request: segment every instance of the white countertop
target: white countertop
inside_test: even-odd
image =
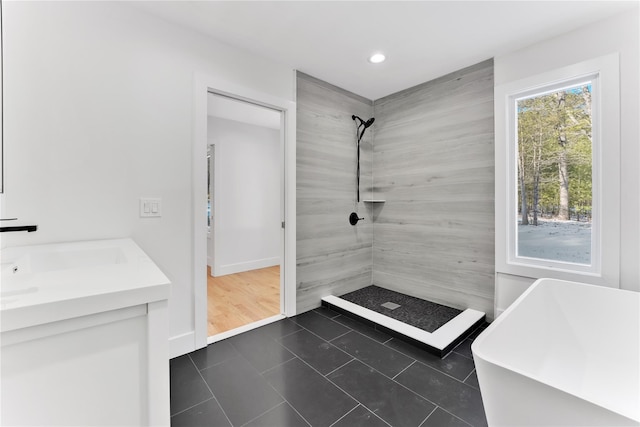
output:
[[[130,239],[118,239],[4,248],[1,253],[0,292],[0,333],[28,327],[161,300],[168,299],[170,281],[147,255]]]

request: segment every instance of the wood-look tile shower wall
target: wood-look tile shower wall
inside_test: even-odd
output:
[[[494,290],[494,160],[493,61],[489,60],[372,102],[302,73],[297,74],[297,294],[298,313],[317,307],[323,295],[339,295],[373,284],[461,309],[469,307],[485,311],[490,318],[493,312]],[[355,205],[355,172],[356,150],[355,125],[351,118],[352,113],[368,120],[372,115],[377,121],[366,133],[362,145],[361,198],[383,198],[385,203]],[[347,222],[348,214],[355,209],[366,219],[354,227]]]
[[[370,285],[372,278],[372,221],[362,201],[356,206],[355,182],[356,170],[356,149],[355,124],[351,116],[356,115],[366,120],[373,116],[372,102],[312,77],[298,72],[297,77],[297,299],[297,311],[302,312],[318,306],[322,296],[334,294],[339,295]],[[371,170],[373,129],[369,128],[361,143],[361,200],[370,196],[372,177]],[[355,226],[349,225],[348,218],[351,211],[356,211],[366,219]]]
[[[494,300],[494,108],[493,60],[488,60],[437,79],[375,101],[374,191],[387,201],[375,215],[373,252],[373,284],[458,308],[472,308],[484,311],[492,317]]]

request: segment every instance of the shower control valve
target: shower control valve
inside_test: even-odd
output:
[[[352,212],[349,217],[349,223],[353,226],[355,226],[360,220],[364,220],[364,218],[360,218],[356,212]]]

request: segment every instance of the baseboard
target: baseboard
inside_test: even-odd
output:
[[[175,336],[169,339],[169,358],[177,357],[191,352],[195,350],[195,332],[190,332]]]
[[[231,337],[257,328],[280,320],[287,317],[281,314],[266,318],[237,328],[208,337],[207,344],[211,344]]]
[[[274,266],[280,264],[280,257],[271,257],[273,258],[268,258],[245,262],[233,264],[223,265],[219,266],[215,274],[216,276],[220,276],[248,271],[263,268]]]

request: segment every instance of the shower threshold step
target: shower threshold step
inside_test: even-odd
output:
[[[418,346],[435,355],[443,357],[462,341],[485,320],[485,313],[472,309],[465,310],[432,332],[428,332],[367,308],[361,306],[336,296],[324,296],[321,303],[323,306],[347,316],[363,322],[392,336]]]

